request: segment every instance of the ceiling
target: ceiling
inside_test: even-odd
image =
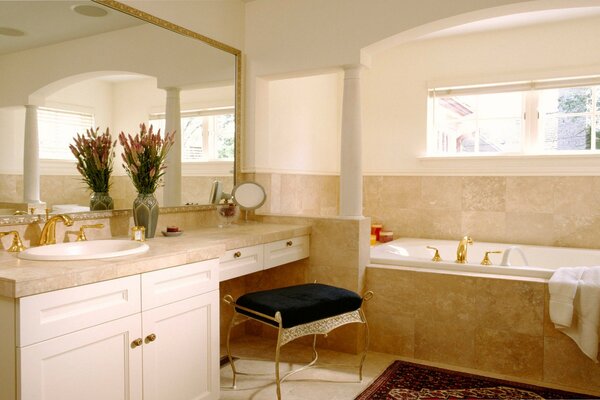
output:
[[[146,22],[89,1],[20,1],[0,1],[0,55],[52,44],[143,24]],[[84,5],[97,7],[96,11],[106,10],[106,15],[100,17],[83,15],[74,11],[75,7]],[[11,34],[11,30],[21,31],[24,35],[16,36],[2,34],[3,30]]]
[[[508,29],[534,25],[548,23],[600,16],[600,7],[580,7],[576,8],[545,10],[521,13],[485,19],[441,30],[422,36],[421,39],[441,37],[472,33],[503,29]]]

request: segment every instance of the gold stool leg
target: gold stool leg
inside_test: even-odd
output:
[[[360,311],[361,318],[363,321],[365,331],[364,334],[364,345],[359,366],[359,382],[362,382],[363,374],[363,367],[366,357],[369,345],[369,330],[367,321],[363,311],[362,312],[362,308]]]
[[[281,338],[283,327],[282,329],[281,314],[278,312],[276,312],[275,318],[279,323],[277,339],[275,359],[275,366],[276,388],[277,400],[281,400],[281,390],[280,367],[280,358]]]
[[[233,327],[234,327],[235,317],[236,315],[235,312],[230,322],[226,341],[226,350],[229,363],[232,369],[232,388],[234,389],[236,388],[236,384],[237,372],[234,362],[234,360],[231,354],[230,343],[231,332]]]

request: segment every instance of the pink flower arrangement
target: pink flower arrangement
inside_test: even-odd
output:
[[[109,191],[110,182],[109,181],[113,166],[113,160],[115,155],[114,148],[116,145],[116,139],[113,143],[108,127],[104,133],[99,134],[99,127],[94,130],[93,128],[87,130],[85,135],[78,134],[74,139],[75,144],[70,144],[69,147],[77,161],[77,169],[82,176],[84,181],[92,191],[100,193]]]
[[[119,136],[119,141],[123,148],[122,159],[124,163],[123,166],[139,194],[153,194],[162,181],[161,179],[167,166],[164,163],[168,152],[174,143],[174,138],[175,132],[165,134],[163,139],[159,131],[154,134],[152,124],[148,130],[143,122],[140,126],[140,132],[134,136],[126,135],[122,131]]]

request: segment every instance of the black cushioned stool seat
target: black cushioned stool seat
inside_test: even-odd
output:
[[[307,368],[316,366],[318,356],[316,348],[316,339],[318,334],[327,335],[330,331],[346,324],[357,323],[363,324],[365,328],[364,343],[364,348],[360,355],[360,363],[356,366],[358,370],[359,381],[362,380],[362,369],[368,346],[368,331],[367,322],[362,309],[363,303],[373,297],[373,293],[368,291],[363,298],[353,291],[324,284],[311,283],[248,293],[241,296],[236,301],[229,295],[224,296],[224,301],[233,307],[234,311],[228,331],[226,345],[227,355],[232,371],[232,387],[236,388],[236,375],[251,375],[252,373],[238,371],[235,365],[236,358],[232,356],[230,345],[231,332],[233,327],[250,319],[260,322],[278,330],[275,357],[275,378],[277,399],[281,399],[281,382],[293,374]],[[281,347],[295,339],[306,335],[313,335],[312,347],[313,355],[311,362],[302,367],[289,371],[281,378],[279,368]]]
[[[323,284],[313,283],[248,293],[239,297],[235,304],[274,318],[277,311],[281,314],[282,328],[288,328],[357,310],[361,307],[362,299],[357,293],[349,290]],[[254,315],[236,307],[237,312],[259,319],[274,326],[278,326],[277,322],[266,318],[258,318]]]

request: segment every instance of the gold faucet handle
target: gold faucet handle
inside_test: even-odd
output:
[[[490,259],[489,258],[489,254],[499,254],[503,252],[501,251],[487,251],[484,253],[484,257],[482,261],[481,260],[481,265],[492,265],[492,263]]]
[[[100,229],[104,227],[104,224],[100,223],[97,224],[85,225],[80,226],[79,232],[77,236],[76,241],[86,241],[87,239],[84,230],[90,228]]]
[[[11,246],[6,250],[9,252],[18,252],[22,251],[26,249],[22,242],[18,232],[16,231],[10,231],[6,232],[0,232],[0,237],[4,237],[6,235],[13,234],[13,240]]]
[[[433,257],[431,260],[435,262],[443,261],[439,253],[439,250],[436,248],[432,246],[426,246],[426,248],[430,249],[435,250],[435,252]]]

